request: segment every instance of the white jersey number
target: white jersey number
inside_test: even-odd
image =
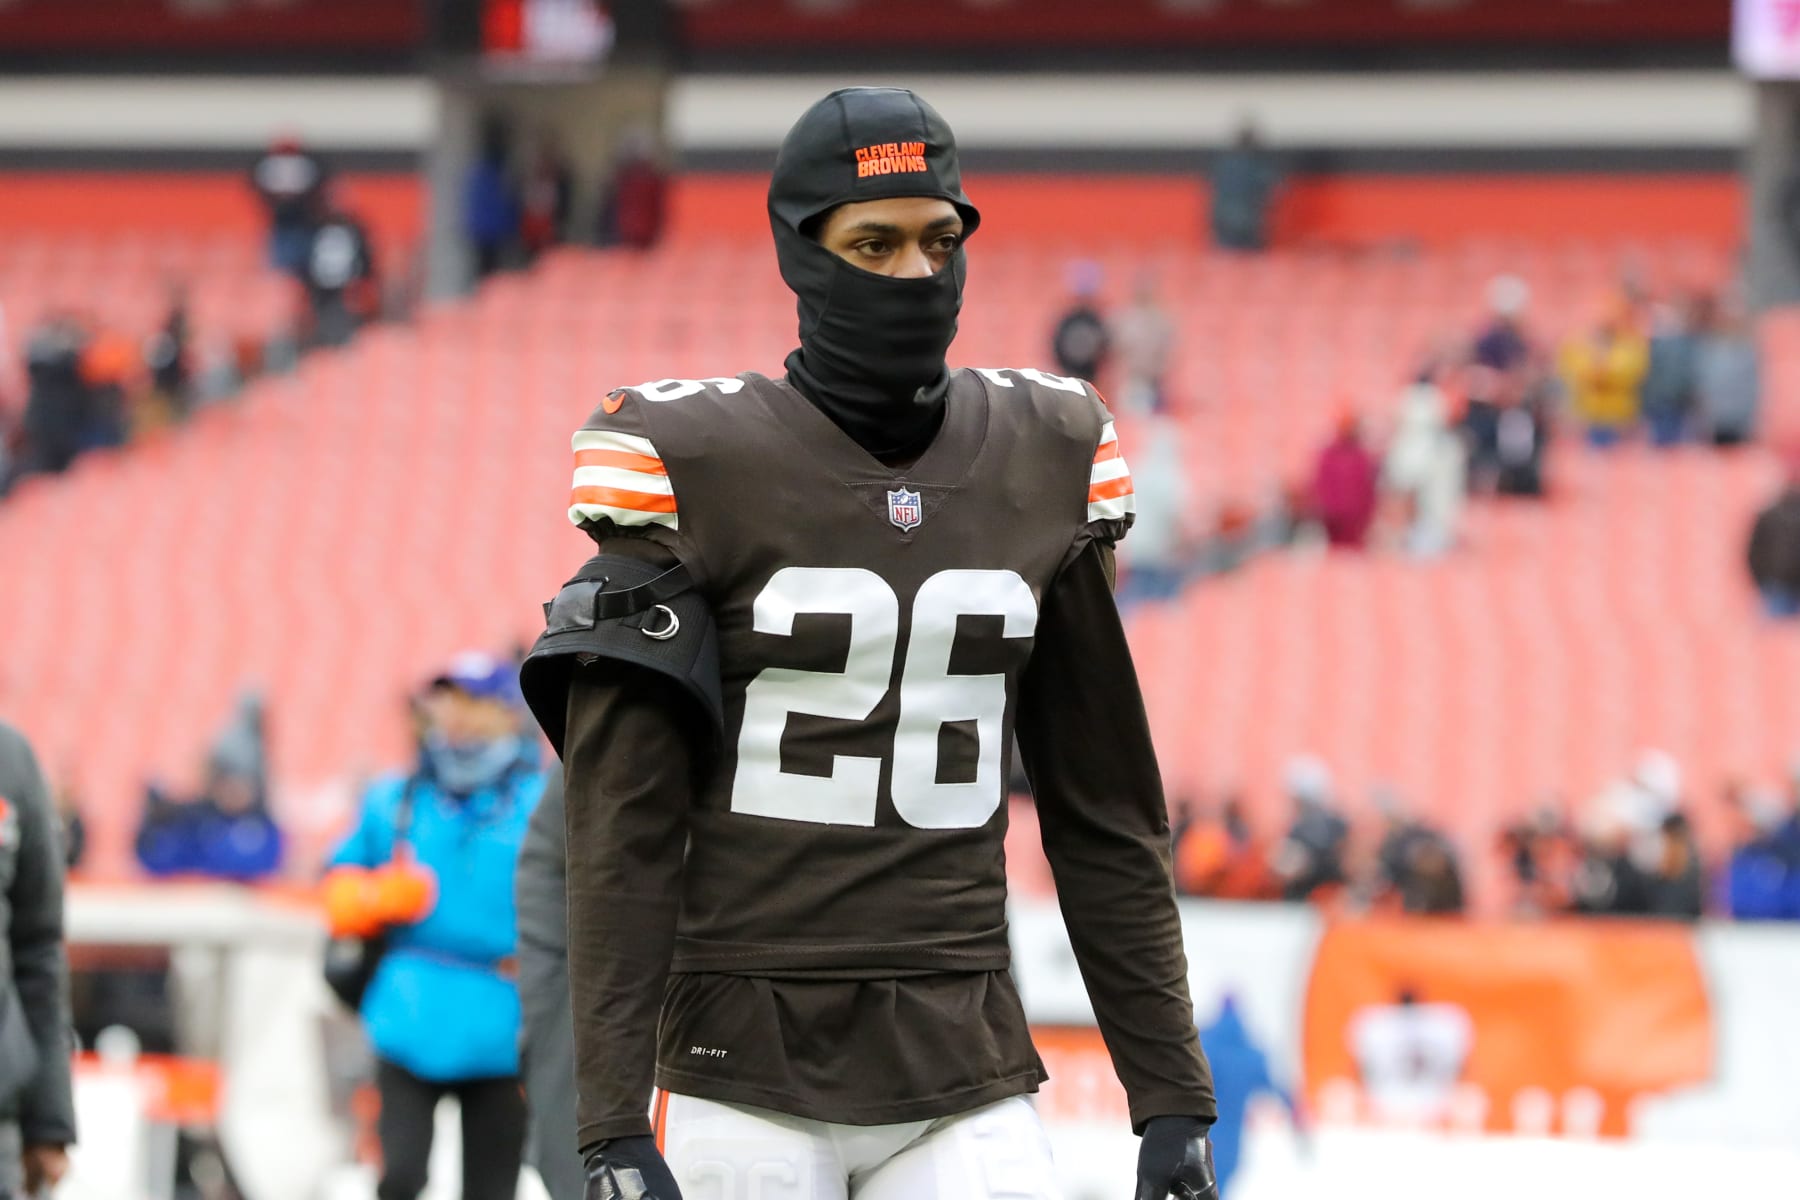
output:
[[[781,770],[781,744],[791,712],[860,722],[867,719],[890,689],[897,641],[899,602],[892,588],[876,574],[862,569],[789,567],[775,573],[753,604],[753,627],[759,632],[790,636],[799,613],[847,615],[850,619],[849,649],[842,673],[765,668],[747,688],[731,807],[734,812],[792,820],[871,826],[876,820],[881,760],[873,757],[836,755],[830,776],[802,775]],[[1004,675],[954,675],[948,670],[960,616],[986,615],[1002,617],[1002,637],[1023,638],[1033,635],[1039,611],[1028,584],[1013,571],[949,570],[931,577],[921,586],[913,604],[910,643],[901,676],[891,792],[898,815],[914,827],[936,829],[980,827],[992,816],[1002,797],[1002,729],[1007,698]],[[974,781],[938,782],[938,741],[944,723],[974,721],[979,749]]]

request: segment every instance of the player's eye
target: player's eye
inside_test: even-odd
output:
[[[862,254],[873,257],[879,257],[890,253],[891,247],[884,241],[877,239],[868,239],[856,244],[853,248]]]

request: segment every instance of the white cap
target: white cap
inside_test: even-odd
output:
[[[1633,775],[1633,781],[1648,795],[1667,809],[1672,809],[1680,803],[1682,788],[1682,772],[1679,764],[1668,752],[1652,749],[1640,753]]]
[[[1329,768],[1317,755],[1303,754],[1289,758],[1283,769],[1284,788],[1289,796],[1296,799],[1316,803],[1324,803],[1330,800],[1333,789],[1333,778]]]
[[[1496,277],[1490,281],[1487,291],[1488,302],[1494,313],[1505,317],[1515,317],[1521,314],[1528,305],[1530,297],[1530,287],[1520,276],[1508,274]]]

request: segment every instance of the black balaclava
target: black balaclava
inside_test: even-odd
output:
[[[878,457],[898,457],[921,452],[941,425],[949,383],[945,354],[956,334],[967,260],[960,246],[942,269],[928,278],[894,278],[865,271],[825,249],[802,229],[840,204],[890,197],[939,197],[955,205],[963,220],[965,237],[979,225],[979,213],[963,194],[954,136],[940,115],[910,90],[887,88],[851,88],[833,92],[810,108],[784,138],[771,180],[768,205],[781,275],[798,297],[800,346],[786,360],[787,377],[800,392],[866,450]]]

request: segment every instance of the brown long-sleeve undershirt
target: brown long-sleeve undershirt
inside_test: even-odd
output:
[[[1134,1127],[1157,1114],[1215,1116],[1212,1082],[1195,1033],[1169,861],[1167,816],[1140,695],[1111,591],[1111,548],[1093,543],[1063,572],[1043,598],[1032,660],[1022,679],[1018,731],[1069,933],[1106,1044],[1127,1093]],[[639,668],[598,661],[573,673],[565,748],[571,960],[581,1144],[647,1133],[661,1013],[675,937],[687,816],[704,763],[690,702],[671,684]],[[829,1038],[793,1036],[759,1065],[745,1060],[739,1069],[768,1076],[713,1085],[718,1097],[851,1123],[881,1123],[948,1114],[1032,1089],[1043,1079],[1011,983],[1002,972],[934,975],[861,982],[682,977],[681,999],[689,1005],[696,984],[718,997],[721,1008],[767,1010],[745,1018],[775,1036],[818,1013],[854,1026]],[[852,1044],[884,1068],[852,1078],[833,1057]],[[619,538],[607,549],[668,561],[666,550]],[[690,1076],[667,1065],[662,1082],[688,1091]],[[986,1079],[971,1079],[969,1062],[985,1063]],[[870,1087],[896,1093],[870,1099]]]
[[[1034,652],[1022,680],[1017,732],[1068,934],[1105,1043],[1128,1098],[1134,1129],[1156,1115],[1217,1116],[1211,1076],[1196,1036],[1179,915],[1173,890],[1169,825],[1160,776],[1135,670],[1113,595],[1111,548],[1095,544],[1065,571],[1044,597]]]

